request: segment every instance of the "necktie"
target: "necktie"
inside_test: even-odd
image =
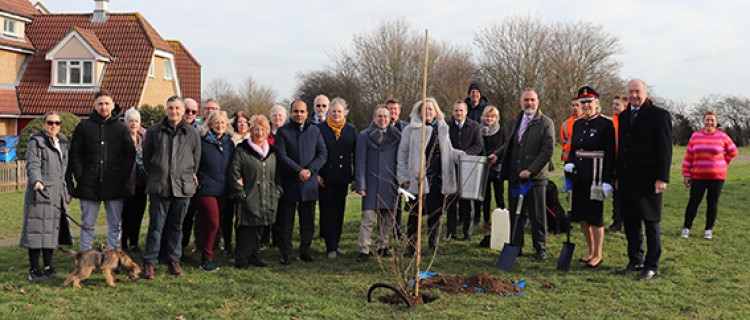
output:
[[[632,111],[631,114],[630,124],[632,125],[634,121],[638,114],[639,110],[639,108],[637,109],[630,110]]]
[[[522,139],[524,133],[527,128],[529,121],[529,117],[525,116],[524,117],[522,121],[521,127],[518,133],[518,142],[520,143]]]

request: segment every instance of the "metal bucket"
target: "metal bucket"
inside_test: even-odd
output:
[[[458,175],[459,189],[460,193],[459,198],[467,200],[474,200],[483,201],[488,177],[488,172],[490,165],[490,161],[488,157],[483,156],[461,155],[459,160]]]

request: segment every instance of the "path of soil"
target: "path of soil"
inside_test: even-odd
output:
[[[517,295],[524,290],[522,287],[514,285],[512,281],[495,278],[485,273],[466,276],[434,275],[420,281],[420,289],[437,289],[450,294],[465,293],[488,293],[500,295]],[[379,297],[376,299],[382,303],[397,304],[403,303],[403,301],[396,293]],[[417,301],[412,301],[412,305],[420,305],[434,301],[437,297],[422,293],[417,299]]]

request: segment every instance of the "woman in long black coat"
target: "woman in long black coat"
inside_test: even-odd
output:
[[[51,265],[53,250],[62,244],[69,245],[73,244],[72,234],[67,216],[69,199],[68,186],[71,186],[70,181],[66,181],[65,174],[68,161],[68,140],[60,131],[61,119],[57,112],[50,112],[44,115],[43,130],[33,134],[29,138],[26,154],[26,166],[28,178],[24,201],[24,216],[20,247],[29,249],[29,259],[30,265],[29,280],[40,280],[58,276]],[[43,254],[44,270],[39,267],[39,253]]]
[[[356,128],[345,120],[348,110],[346,101],[340,98],[333,98],[325,122],[318,124],[328,151],[327,162],[320,171],[318,176],[319,188],[320,226],[326,245],[329,258],[334,258],[339,254],[345,254],[339,247],[339,243],[342,231],[344,214],[349,182],[353,184],[353,161],[357,136]]]

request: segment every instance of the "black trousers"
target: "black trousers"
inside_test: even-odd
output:
[[[644,221],[639,218],[632,218],[632,214],[624,217],[624,225],[628,247],[628,251],[629,265],[643,264],[645,269],[654,271],[658,270],[661,252],[660,225],[660,221]],[[644,260],[643,237],[643,230],[641,226],[642,222],[645,227],[646,244],[648,250]]]
[[[501,179],[488,179],[485,191],[484,200],[482,205],[483,215],[483,222],[491,222],[491,213],[494,209],[491,203],[493,198],[492,196],[494,188],[494,199],[498,208],[505,208],[505,202],[503,197],[504,191],[504,183]]]
[[[424,197],[422,215],[427,215],[428,231],[428,243],[431,248],[437,247],[441,227],[440,224],[445,208],[444,207],[445,197],[441,192],[441,184],[432,183],[430,187],[430,192]],[[409,238],[410,250],[414,251],[414,244],[416,244],[416,239],[418,216],[418,201],[407,201],[406,208],[409,213],[407,221],[407,235]]]
[[[125,199],[123,206],[122,217],[122,224],[121,247],[125,249],[138,245],[140,229],[146,206],[147,196],[145,192],[145,185],[141,186],[136,186],[135,194]]]
[[[274,234],[278,234],[278,246],[282,257],[290,257],[292,250],[292,236],[294,223],[295,209],[299,214],[299,221],[300,243],[299,250],[301,255],[309,255],[314,231],[314,225],[315,201],[308,201],[292,202],[280,201],[279,204],[277,218],[273,230]]]
[[[326,244],[327,252],[337,251],[342,232],[346,201],[346,197],[348,189],[348,184],[326,184],[325,187],[319,188],[320,228]]]
[[[619,228],[623,226],[623,220],[621,211],[620,198],[619,192],[615,189],[612,194],[612,217],[613,223],[612,225]]]
[[[462,225],[464,236],[470,235],[473,230],[475,219],[475,211],[478,207],[480,202],[478,201],[459,199],[458,195],[448,196],[447,223],[447,233],[454,236],[457,234],[457,211],[463,224]]]
[[[232,251],[231,250],[232,238],[232,234],[235,227],[234,223],[235,211],[230,209],[231,210],[222,210],[220,217],[220,227],[225,249]],[[230,200],[228,204],[229,208],[234,208],[234,200]],[[214,242],[218,244],[218,241]],[[218,233],[217,236],[218,239]]]
[[[707,215],[705,226],[705,230],[709,230],[713,229],[718,213],[718,204],[724,181],[725,180],[692,180],[690,191],[690,196],[688,204],[685,210],[684,228],[690,229],[696,216],[698,207],[702,200],[704,193],[708,190],[706,211]]]
[[[524,227],[527,217],[531,222],[531,232],[534,250],[541,251],[546,250],[546,229],[547,223],[545,207],[546,205],[546,179],[543,183],[535,181],[532,189],[527,194],[524,199],[518,221],[518,226],[514,226],[515,217],[511,215],[511,228],[515,230],[515,238],[511,240],[514,245],[520,246],[524,245]],[[512,192],[508,192],[508,208],[514,216],[518,205],[518,198],[512,197]],[[514,184],[509,184],[509,191],[518,186]]]
[[[186,215],[183,221],[182,231],[183,235],[181,242],[183,250],[186,248],[190,241],[190,237],[192,230],[193,232],[194,221],[196,214],[197,210],[191,201],[187,210]],[[194,235],[195,233],[195,240],[196,246],[200,241],[199,237],[200,233],[199,230],[195,230]],[[197,227],[200,224],[196,224]]]
[[[260,251],[261,238],[263,229],[267,226],[239,226],[236,230],[236,252],[235,265],[241,265],[246,262],[252,263],[257,262],[261,262],[262,259]]]

